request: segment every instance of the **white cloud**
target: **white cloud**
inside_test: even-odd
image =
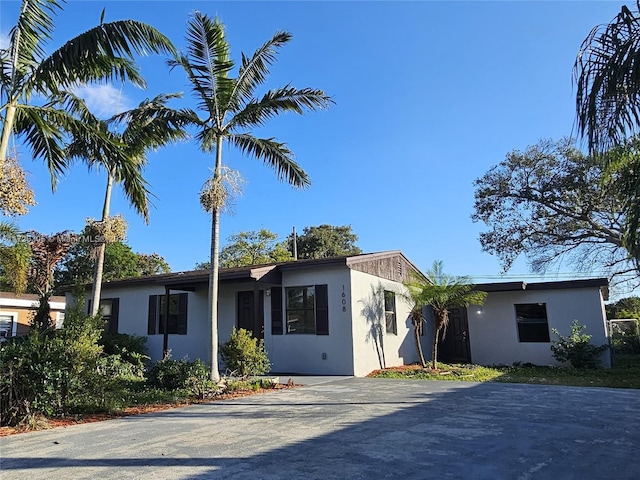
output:
[[[108,118],[115,114],[132,108],[129,99],[122,93],[121,89],[117,88],[110,84],[103,85],[83,85],[74,89],[74,93],[85,100],[90,111],[99,118]]]

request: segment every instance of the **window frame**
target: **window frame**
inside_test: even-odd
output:
[[[0,336],[0,338],[6,339],[18,336],[17,335],[17,330],[19,313],[12,311],[0,311],[0,316],[4,316],[11,317],[11,324],[10,328],[8,332],[9,334],[5,336]]]
[[[329,319],[328,296],[328,284],[319,284],[317,285],[290,286],[284,287],[284,295],[283,304],[284,308],[281,312],[272,306],[272,315],[277,314],[282,315],[284,331],[285,335],[329,335]],[[302,312],[306,314],[312,313],[314,321],[314,330],[310,332],[308,328],[303,332],[298,332],[290,330],[291,321],[289,315],[293,312]],[[300,289],[306,290],[313,287],[314,292],[313,298],[314,304],[313,308],[305,304],[304,300],[302,308],[291,308],[289,302],[289,292],[293,290]],[[272,329],[275,328],[276,332],[280,322],[278,318],[272,317]],[[308,298],[303,295],[304,299]]]
[[[388,290],[384,290],[384,312],[386,332],[388,334],[397,335],[397,314],[396,297],[396,293],[392,291]]]
[[[188,335],[188,293],[171,293],[169,296],[170,306],[171,308],[171,300],[175,298],[177,313],[169,313],[169,318],[167,322],[168,331],[168,335]],[[164,323],[162,320],[164,316],[163,300],[167,296],[164,294],[151,294],[149,298],[148,318],[147,335],[164,335]],[[173,315],[175,318],[175,328],[172,328],[169,321]]]
[[[550,337],[547,304],[544,302],[532,302],[524,303],[514,304],[514,308],[516,321],[516,327],[519,343],[550,343]],[[526,317],[522,314],[528,313],[530,316],[536,312],[531,311],[523,311],[523,309],[534,310],[536,307],[543,310],[545,316],[532,316]],[[528,317],[528,320],[523,320]]]

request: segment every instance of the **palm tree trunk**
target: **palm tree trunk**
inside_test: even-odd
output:
[[[437,369],[437,358],[438,344],[438,340],[439,334],[441,330],[441,326],[439,326],[435,329],[434,338],[432,352],[432,369]]]
[[[212,213],[212,230],[210,260],[209,297],[209,314],[211,333],[210,349],[211,369],[210,376],[211,380],[216,381],[220,380],[218,361],[218,299],[219,281],[218,277],[219,273],[219,237],[220,207],[214,202]],[[220,180],[221,173],[222,151],[222,144],[223,140],[222,136],[218,136],[216,148],[216,163],[214,173],[214,183]]]
[[[422,368],[426,368],[426,363],[424,357],[422,348],[420,340],[419,329],[419,324],[415,322],[414,321],[413,327],[414,325],[414,338],[419,358]]]
[[[6,160],[7,156],[8,149],[10,137],[13,129],[13,125],[15,120],[16,106],[11,103],[7,108],[5,120],[2,129],[2,135],[0,143],[0,164],[4,164]]]
[[[96,262],[94,274],[94,279],[92,289],[92,294],[91,315],[97,315],[99,311],[100,305],[101,287],[103,275],[105,250],[106,246],[104,239],[101,239],[100,245],[98,246]],[[106,188],[104,205],[101,219],[103,223],[108,219],[110,211],[110,203],[113,181],[113,176],[110,169],[107,168],[108,179]]]

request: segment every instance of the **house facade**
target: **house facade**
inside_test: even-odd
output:
[[[592,335],[591,342],[595,345],[609,344],[604,301],[608,299],[608,280],[594,279],[536,283],[517,282],[478,284],[475,288],[489,293],[483,306],[472,306],[467,309],[451,309],[448,332],[439,350],[442,360],[485,365],[510,365],[514,363],[531,363],[537,365],[558,365],[551,352],[551,342],[558,338],[551,330],[555,329],[562,335],[569,335],[574,320],[586,326],[585,333]],[[602,356],[602,365],[608,368],[611,364],[609,349]]]
[[[33,315],[33,311],[38,305],[38,295],[30,294],[25,294],[17,295],[13,293],[5,292],[0,292],[0,339],[5,339],[11,337],[26,335],[30,329],[30,323]],[[59,296],[53,296],[49,299],[52,320],[55,324],[57,328],[61,327],[64,320],[65,310],[65,297]]]
[[[403,297],[403,282],[421,273],[399,250],[379,253],[226,269],[221,269],[218,308],[218,334],[220,344],[228,339],[234,327],[248,329],[255,336],[263,339],[274,373],[284,373],[363,376],[375,369],[412,363],[418,360],[409,313],[410,307]],[[148,337],[147,345],[152,361],[161,359],[165,350],[170,350],[172,358],[209,359],[210,325],[207,318],[209,271],[192,271],[120,280],[102,283],[101,310],[110,331]]]

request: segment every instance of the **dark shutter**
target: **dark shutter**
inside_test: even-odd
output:
[[[87,314],[90,315],[91,313],[91,307],[92,301],[91,299],[87,299]]]
[[[315,285],[316,316],[316,335],[329,335],[328,303],[328,290],[327,285]]]
[[[119,299],[114,297],[111,301],[111,314],[109,318],[108,329],[107,331],[110,333],[118,333],[118,326],[119,304]]]
[[[283,335],[283,323],[282,300],[282,289],[280,286],[271,288],[271,335]]]
[[[188,293],[179,293],[178,306],[179,311],[178,317],[177,334],[182,335],[187,335],[187,311],[188,297]]]
[[[157,295],[150,295],[149,298],[148,321],[148,329],[147,334],[152,335],[156,334],[157,312]]]

